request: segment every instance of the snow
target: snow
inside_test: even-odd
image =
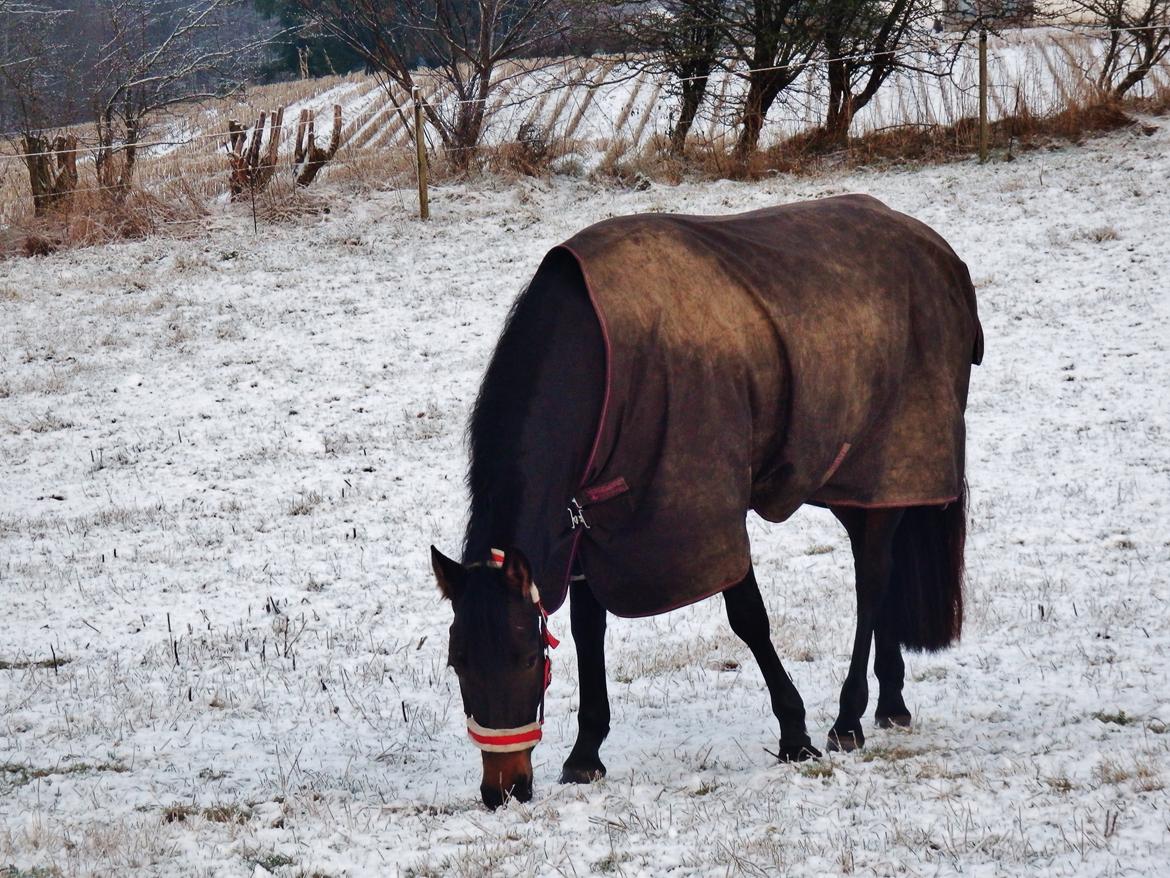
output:
[[[410,193],[383,193],[358,206],[259,230],[228,206],[198,238],[148,241],[4,263],[0,282],[0,598],[0,874],[283,875],[827,875],[1150,875],[1169,862],[1170,692],[1168,366],[1170,122],[1069,148],[1025,153],[1015,161],[618,190],[570,179],[445,187],[434,192],[431,223],[409,217]],[[969,412],[969,619],[957,649],[907,658],[911,732],[867,729],[867,750],[798,766],[773,762],[777,730],[757,666],[727,627],[719,599],[649,620],[611,620],[607,657],[614,730],[602,751],[610,776],[586,788],[554,783],[575,734],[576,670],[567,612],[552,618],[558,649],[533,802],[488,813],[478,801],[479,757],[465,739],[458,690],[444,653],[450,609],[438,600],[426,557],[430,543],[455,553],[465,518],[463,424],[508,306],[549,246],[604,216],[651,210],[720,213],[849,191],[866,191],[934,226],[972,267],[987,341],[986,362],[974,371]],[[752,521],[753,553],[781,657],[803,693],[818,742],[832,722],[853,631],[852,569],[844,533],[826,512],[806,509],[779,527]]]

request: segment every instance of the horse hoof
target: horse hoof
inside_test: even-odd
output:
[[[822,753],[811,745],[811,741],[806,741],[796,745],[780,743],[777,759],[782,763],[799,762],[822,758]]]
[[[887,729],[896,727],[906,729],[911,728],[912,716],[908,713],[882,714],[875,715],[875,723],[878,728]]]
[[[844,731],[838,731],[834,729],[829,732],[826,749],[831,752],[850,752],[860,749],[864,746],[864,736],[860,730]]]
[[[560,783],[589,784],[606,776],[606,770],[603,764],[598,763],[592,766],[571,766],[567,764],[563,767],[560,779]]]

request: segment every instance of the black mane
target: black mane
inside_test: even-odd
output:
[[[532,279],[513,304],[481,385],[467,428],[467,441],[470,459],[467,481],[470,497],[470,514],[463,548],[464,562],[482,561],[493,539],[505,541],[512,534],[499,532],[512,528],[518,514],[523,485],[520,467],[522,429],[527,418],[543,363],[550,349],[550,324],[553,318],[547,305],[548,296],[541,297],[543,269]]]
[[[548,486],[579,478],[595,427],[604,386],[604,351],[596,319],[577,261],[564,250],[553,250],[513,305],[487,369],[470,417],[466,436],[470,459],[467,481],[471,510],[463,545],[464,562],[484,561],[491,546],[506,548],[526,535],[516,533],[528,478],[534,495],[546,497]]]

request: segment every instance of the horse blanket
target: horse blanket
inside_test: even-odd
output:
[[[587,228],[560,246],[578,262],[605,341],[606,392],[591,456],[569,516],[575,529],[550,561],[545,598],[550,611],[563,602],[571,567],[578,563],[599,601],[615,615],[638,616],[660,613],[712,595],[743,579],[750,566],[746,511],[780,522],[805,503],[870,508],[945,505],[958,497],[964,476],[965,408],[971,364],[980,362],[983,342],[969,270],[946,242],[930,228],[868,196],[849,195],[725,216],[639,215],[608,220]]]

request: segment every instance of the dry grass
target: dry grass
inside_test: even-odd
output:
[[[0,258],[6,255],[43,256],[62,249],[97,245],[122,240],[140,239],[165,230],[178,234],[183,226],[192,226],[207,214],[206,201],[199,192],[179,181],[161,190],[153,191],[134,189],[121,201],[91,190],[79,191],[60,208],[43,217],[33,217],[30,212],[14,221],[0,233]]]

